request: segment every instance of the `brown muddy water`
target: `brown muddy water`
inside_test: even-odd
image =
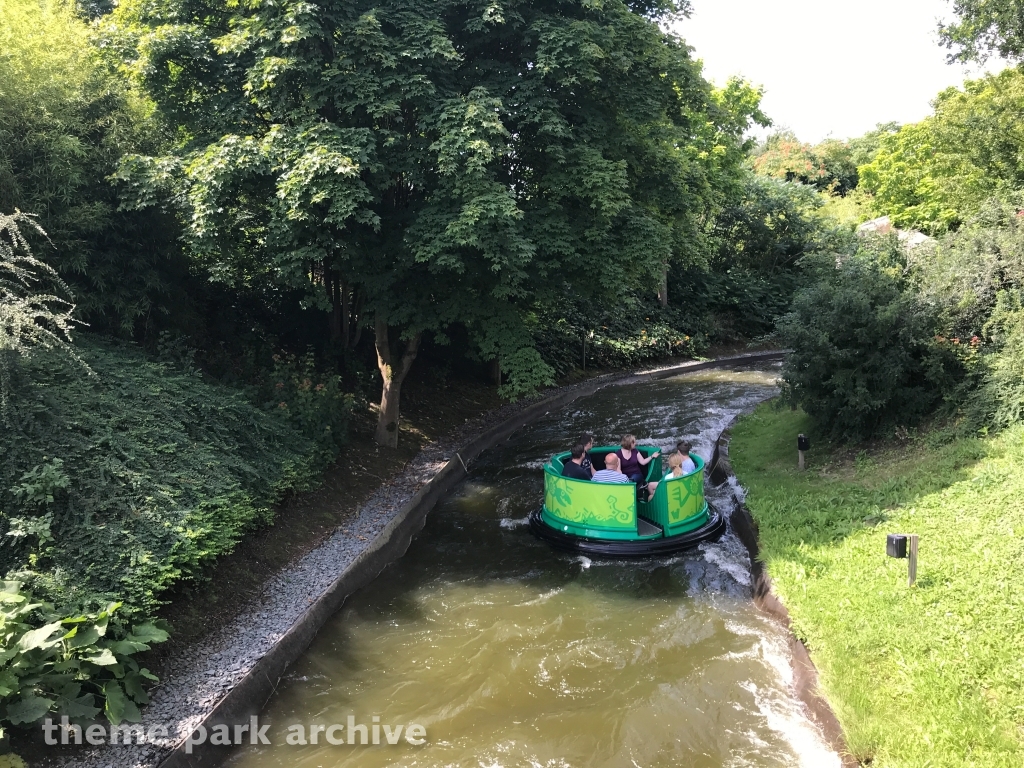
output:
[[[435,510],[405,556],[347,602],[285,678],[262,717],[272,745],[240,748],[226,764],[233,768],[441,767],[506,768],[786,766],[830,768],[839,764],[793,696],[785,630],[758,612],[751,601],[750,563],[745,550],[731,530],[720,541],[677,556],[651,560],[605,562],[559,553],[529,535],[526,515],[542,502],[542,463],[556,451],[567,450],[581,431],[596,433],[599,443],[616,443],[623,432],[634,432],[642,443],[670,447],[685,437],[708,459],[716,437],[734,416],[775,393],[775,370],[736,369],[692,374],[655,383],[603,390],[519,432],[475,463],[466,481]],[[308,743],[310,725],[348,725],[350,715],[355,724],[390,726],[419,724],[427,731],[424,745],[389,744],[381,727],[378,744],[360,745],[360,731],[333,730],[334,745],[319,731],[317,744],[289,745],[289,727],[302,726]],[[727,508],[732,488],[708,491],[711,502]]]

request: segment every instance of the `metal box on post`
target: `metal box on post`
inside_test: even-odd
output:
[[[904,559],[908,556],[907,552],[908,538],[906,535],[896,534],[888,534],[886,542],[886,552],[888,557]]]

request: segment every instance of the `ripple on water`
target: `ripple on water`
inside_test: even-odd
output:
[[[433,513],[406,556],[354,597],[323,630],[263,714],[276,730],[297,722],[344,723],[350,714],[367,723],[376,714],[383,723],[420,723],[427,727],[428,745],[384,747],[282,746],[242,749],[230,761],[235,768],[305,767],[444,766],[618,766],[718,768],[722,766],[838,766],[792,695],[786,633],[752,607],[748,554],[731,530],[719,541],[679,555],[640,561],[609,561],[555,552],[527,532],[527,514],[540,503],[542,484],[538,469],[553,452],[567,449],[583,431],[595,434],[598,442],[616,442],[624,431],[669,449],[679,439],[691,439],[701,455],[709,459],[715,438],[735,415],[775,392],[773,372],[727,371],[677,378],[633,388],[604,390],[525,429],[475,463],[470,478]],[[725,513],[735,488],[726,486],[710,494]]]

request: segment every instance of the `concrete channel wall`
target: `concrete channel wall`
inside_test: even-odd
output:
[[[308,608],[291,627],[216,704],[202,723],[208,732],[216,725],[244,723],[264,709],[286,671],[307,649],[320,629],[343,605],[347,597],[376,578],[386,566],[404,555],[414,537],[424,526],[428,513],[467,476],[469,464],[483,452],[508,439],[514,432],[575,400],[592,394],[605,387],[636,384],[714,368],[781,361],[786,352],[772,351],[688,363],[632,374],[609,374],[557,393],[527,406],[506,420],[486,430],[464,445],[400,510],[390,522]],[[160,764],[160,768],[212,768],[227,758],[231,752],[221,746],[193,745],[191,755],[186,753],[183,739]]]

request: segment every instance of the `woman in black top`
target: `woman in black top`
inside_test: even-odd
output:
[[[620,458],[621,472],[629,477],[630,481],[636,483],[643,483],[646,474],[644,468],[655,458],[661,454],[658,450],[649,457],[644,457],[636,448],[637,441],[634,435],[630,434],[624,436],[620,444],[621,446],[614,454]]]

